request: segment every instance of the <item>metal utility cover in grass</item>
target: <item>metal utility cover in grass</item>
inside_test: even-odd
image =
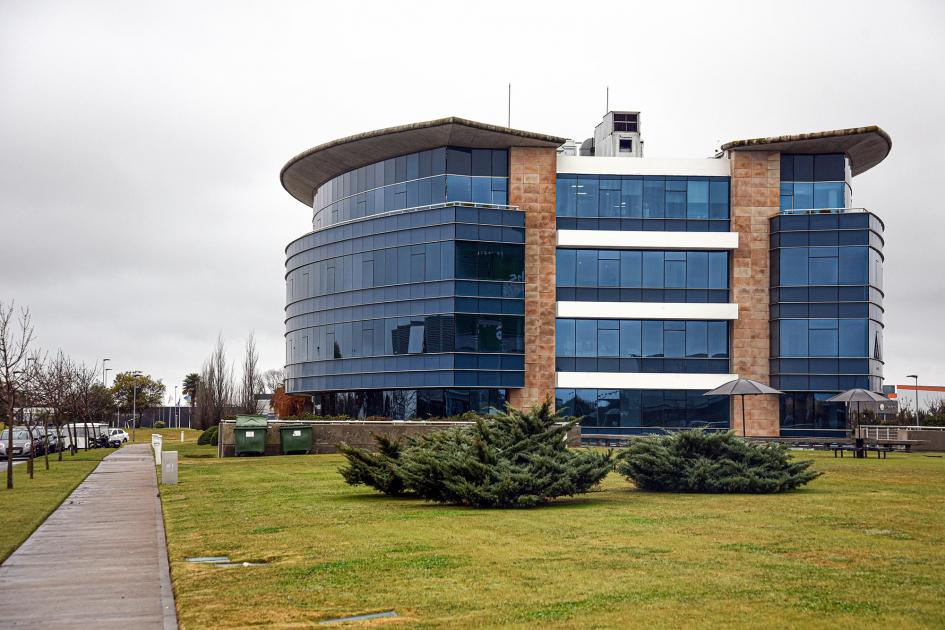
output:
[[[319,622],[319,625],[325,625],[342,623],[369,620],[383,618],[396,617],[398,616],[396,612],[392,610],[382,612],[367,614],[324,620]]]

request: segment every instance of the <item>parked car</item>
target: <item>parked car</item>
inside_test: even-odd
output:
[[[42,444],[38,436],[34,433],[32,433],[24,427],[13,427],[13,449],[12,453],[14,458],[25,458],[29,456],[31,448],[35,448],[34,455],[41,452]],[[7,457],[7,448],[9,443],[10,429],[5,429],[0,435],[0,457]]]
[[[121,444],[128,442],[130,437],[128,433],[122,429],[118,428],[113,428],[109,430],[108,437],[108,445],[117,448],[121,446]]]
[[[48,427],[46,435],[44,435],[43,427],[39,426],[34,429],[38,443],[36,455],[43,454],[43,449],[48,447],[48,453],[54,453],[59,451],[61,447],[60,441],[54,427]]]

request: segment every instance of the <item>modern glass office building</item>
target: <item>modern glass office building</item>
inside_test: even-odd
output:
[[[563,412],[581,417],[583,432],[632,433],[687,427],[729,428],[731,401],[702,395],[736,375],[763,381],[786,392],[779,400],[749,400],[747,430],[754,435],[800,435],[836,432],[844,426],[843,408],[824,401],[847,387],[882,388],[883,223],[875,214],[852,206],[852,178],[880,162],[890,150],[889,136],[875,127],[731,142],[711,159],[645,159],[638,112],[609,112],[590,139],[578,144],[564,138],[449,118],[366,133],[320,145],[288,161],[281,174],[285,190],[313,209],[312,230],[286,248],[286,364],[288,393],[310,395],[321,414],[423,418],[531,404],[550,397]]]

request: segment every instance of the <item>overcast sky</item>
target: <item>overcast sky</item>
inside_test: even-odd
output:
[[[945,168],[945,3],[935,1],[851,2],[444,2],[170,2],[0,0],[0,299],[30,306],[39,344],[91,363],[109,356],[114,370],[141,369],[174,386],[187,372],[198,371],[219,331],[226,337],[232,360],[239,360],[247,332],[256,333],[263,369],[283,365],[284,246],[310,228],[311,210],[285,193],[277,177],[284,162],[304,149],[348,134],[451,115],[504,125],[507,82],[512,82],[512,126],[583,140],[604,114],[607,85],[612,109],[641,109],[648,157],[704,157],[728,140],[878,124],[893,137],[893,149],[886,161],[853,181],[855,205],[874,210],[886,222],[886,383],[898,384],[915,371],[924,383],[945,385],[943,202],[939,193]]]

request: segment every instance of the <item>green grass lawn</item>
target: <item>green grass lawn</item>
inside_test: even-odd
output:
[[[26,463],[14,466],[14,490],[6,490],[6,461],[0,462],[0,562],[6,559],[61,503],[94,469],[100,460],[115,449],[100,449],[79,452],[74,456],[67,452],[63,454],[63,462],[58,462],[58,454],[50,454],[50,470],[46,472],[43,457],[36,458],[34,466],[34,479],[29,480]]]
[[[196,443],[196,441],[202,431],[191,429],[178,429],[174,428],[154,429],[147,427],[139,427],[135,429],[133,440],[130,439],[132,435],[131,429],[125,429],[129,436],[129,441],[136,443],[150,443],[152,434],[161,434],[163,438],[164,449],[169,449],[176,444],[180,445],[180,435],[183,430],[185,443]]]
[[[598,492],[533,510],[480,510],[433,505],[410,499],[394,499],[345,485],[338,474],[339,456],[310,456],[214,459],[214,447],[183,446],[179,485],[161,487],[173,578],[182,628],[254,625],[305,626],[330,617],[395,609],[401,618],[375,622],[421,627],[522,626],[591,628],[600,627],[822,627],[829,626],[942,627],[945,623],[945,459],[919,455],[891,455],[888,460],[834,460],[830,454],[801,453],[826,474],[799,492],[764,496],[657,494],[638,491],[618,475],[611,475]],[[237,561],[266,561],[267,567],[225,568],[184,563],[184,556],[227,555]]]

